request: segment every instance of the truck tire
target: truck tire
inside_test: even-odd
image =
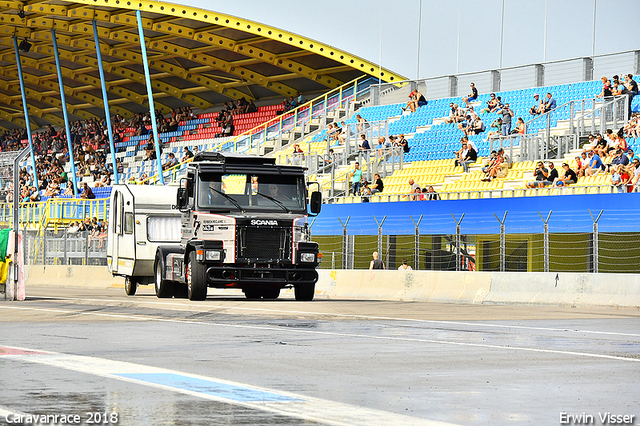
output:
[[[314,297],[315,293],[315,284],[299,284],[294,286],[294,293],[296,301],[312,301]]]
[[[280,293],[280,287],[275,286],[273,287],[265,287],[262,292],[262,295],[264,299],[269,299],[273,300],[278,298]]]
[[[194,250],[189,253],[186,275],[188,294],[189,300],[196,301],[201,301],[206,299],[207,293],[207,282],[205,266],[196,261],[196,254]]]
[[[137,288],[137,281],[133,278],[129,276],[128,276],[126,277],[125,278],[125,284],[124,289],[125,287],[125,293],[130,296],[131,296],[135,295]]]
[[[176,283],[172,281],[168,280],[162,278],[162,263],[161,259],[156,259],[155,268],[155,286],[156,296],[159,298],[170,298],[174,296],[176,289]]]

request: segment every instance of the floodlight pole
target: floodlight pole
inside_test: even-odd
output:
[[[67,110],[65,93],[64,92],[64,82],[63,84],[61,69],[55,29],[53,27],[51,31],[57,72],[59,85],[63,116],[68,148],[72,181],[73,196],[77,198],[77,184],[74,159],[73,152],[73,148],[69,126],[68,114]]]
[[[148,63],[147,54],[142,23],[141,12],[138,8],[136,13],[142,58],[145,76],[146,85],[152,126],[158,171],[160,182],[163,186],[165,184],[164,180],[160,150],[160,143],[158,133],[155,113],[155,109],[152,92],[152,88]]]
[[[38,176],[36,167],[34,150],[29,118],[27,101],[22,70],[17,38],[14,34],[13,40],[19,79],[23,104],[23,107],[25,119],[25,123],[31,156],[31,160],[34,176],[34,185],[38,191],[39,189]]]
[[[96,20],[93,20],[94,40],[101,84],[104,108],[105,110],[105,119],[108,132],[114,178],[115,184],[119,184],[119,177],[117,169],[115,144],[114,143],[112,125],[111,123],[109,106],[107,94],[107,89],[104,72],[99,43],[99,39]]]

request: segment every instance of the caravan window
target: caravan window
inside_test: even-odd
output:
[[[181,238],[181,218],[174,216],[152,216],[147,218],[147,238],[149,242],[179,242]]]
[[[125,212],[124,219],[124,230],[125,234],[132,234],[134,230],[134,214],[131,212]]]

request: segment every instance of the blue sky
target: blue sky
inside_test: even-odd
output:
[[[409,78],[416,78],[419,0],[407,0],[398,2],[349,0],[302,0],[290,1],[240,0],[205,3],[193,0],[168,0],[173,2],[241,17],[287,30],[331,45],[378,64],[382,45],[382,65]],[[459,72],[468,72],[497,68],[500,60],[500,28],[502,0],[458,0],[444,1],[422,0],[422,13],[420,65],[420,78],[456,73],[457,54],[458,18],[460,12],[460,49]],[[549,0],[547,8],[547,42],[546,59],[550,61],[591,55],[594,0]],[[504,67],[542,62],[544,54],[545,0],[505,0],[503,63]],[[596,54],[610,53],[640,48],[640,32],[637,25],[638,0],[597,0],[596,27]]]

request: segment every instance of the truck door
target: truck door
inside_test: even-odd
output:
[[[119,216],[120,224],[119,231],[116,236],[117,242],[117,246],[118,261],[117,270],[118,274],[131,276],[135,265],[136,253],[134,202],[133,194],[125,187],[120,192],[121,196],[119,202]]]

